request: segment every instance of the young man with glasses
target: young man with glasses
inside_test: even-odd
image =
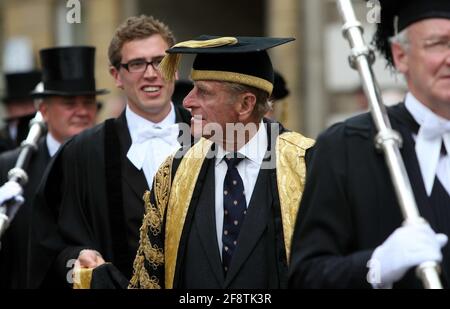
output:
[[[157,68],[167,49],[174,44],[174,38],[167,26],[152,17],[142,16],[129,18],[117,29],[109,48],[110,71],[117,87],[123,90],[127,100],[126,110],[117,118],[107,121],[67,143],[56,157],[44,180],[36,207],[36,225],[51,221],[58,214],[57,225],[50,224],[45,233],[33,235],[31,273],[32,287],[63,284],[71,281],[71,267],[79,268],[94,267],[106,260],[114,264],[125,277],[130,278],[134,256],[138,246],[140,224],[144,215],[143,193],[151,187],[153,177],[158,167],[168,155],[180,147],[178,140],[180,122],[190,123],[190,113],[170,103],[175,83],[163,79]]]
[[[381,2],[381,19],[375,39],[376,45],[386,58],[405,77],[409,90],[404,102],[387,109],[393,129],[400,133],[403,143],[401,153],[412,187],[420,215],[426,219],[432,228],[416,223],[402,226],[402,215],[383,155],[375,149],[374,141],[376,130],[369,114],[356,117],[330,128],[320,136],[313,151],[293,243],[290,286],[298,288],[419,288],[423,286],[415,274],[415,267],[429,260],[441,263],[441,277],[444,287],[448,288],[450,280],[450,247],[446,244],[450,229],[450,28],[450,2],[446,0],[427,1],[385,0]]]

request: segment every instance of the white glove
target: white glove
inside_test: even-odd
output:
[[[13,219],[19,208],[23,204],[25,200],[22,195],[23,191],[22,187],[15,181],[7,181],[4,185],[0,187],[0,205],[3,205],[6,201],[12,200],[12,202],[7,206],[6,213],[8,216],[10,221]]]
[[[428,225],[422,224],[411,224],[397,229],[385,240],[383,244],[376,248],[368,264],[369,270],[367,278],[374,288],[391,288],[394,283],[402,278],[409,269],[427,261],[431,261],[442,262],[442,257],[441,248],[445,246],[448,240],[447,236],[443,234],[436,234]]]

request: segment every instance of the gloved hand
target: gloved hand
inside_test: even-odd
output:
[[[25,200],[22,195],[23,191],[22,187],[16,182],[12,181],[7,181],[4,185],[0,187],[0,205],[2,205],[9,200],[11,200],[10,204],[8,204],[6,211],[7,216],[9,217],[9,222],[13,219],[19,208],[19,206],[23,204]]]
[[[426,261],[431,261],[442,262],[442,257],[441,248],[445,246],[448,240],[447,236],[443,234],[436,234],[428,225],[422,224],[411,224],[397,229],[385,240],[383,244],[376,248],[368,264],[369,270],[367,278],[374,288],[391,288],[394,283],[401,279],[410,268],[417,266]]]

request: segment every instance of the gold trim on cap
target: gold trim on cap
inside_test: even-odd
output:
[[[184,47],[189,48],[207,48],[223,46],[230,45],[234,45],[239,41],[234,37],[220,37],[218,38],[206,40],[190,40],[182,42],[175,44],[172,48]]]
[[[234,37],[220,37],[215,39],[203,40],[191,40],[178,43],[171,47],[171,49],[176,48],[208,48],[224,46],[229,45],[234,45],[239,41]],[[164,79],[170,82],[174,80],[176,71],[177,71],[181,57],[180,53],[170,53],[165,55],[159,67],[159,68]]]
[[[261,78],[245,74],[232,72],[223,71],[201,70],[194,70],[194,68],[191,72],[191,76],[192,80],[215,80],[220,81],[233,82],[242,84],[260,89],[266,91],[270,96],[273,89],[273,84],[266,80]]]

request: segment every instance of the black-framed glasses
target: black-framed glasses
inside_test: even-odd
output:
[[[131,73],[141,73],[146,71],[148,67],[148,65],[151,65],[154,70],[158,70],[158,68],[163,58],[164,57],[158,57],[160,58],[151,59],[153,60],[149,62],[144,59],[138,59],[132,60],[127,63],[120,63],[120,66],[124,68]]]

